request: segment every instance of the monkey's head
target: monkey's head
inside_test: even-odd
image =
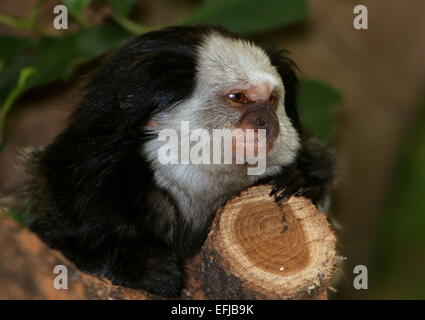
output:
[[[103,83],[108,82],[111,91],[102,90],[107,94],[117,91],[120,112],[128,117],[126,121],[137,124],[153,138],[142,148],[149,159],[154,160],[162,143],[157,142],[158,133],[164,129],[171,129],[182,134],[181,129],[182,121],[189,121],[190,133],[197,129],[205,129],[210,132],[214,129],[253,129],[254,135],[250,141],[243,131],[246,147],[251,144],[256,149],[258,145],[258,129],[265,129],[266,135],[265,148],[267,152],[267,166],[284,165],[293,161],[300,146],[299,135],[300,129],[295,100],[297,81],[292,62],[280,51],[267,52],[254,44],[218,27],[202,26],[168,28],[139,36],[125,46],[112,57],[97,77]],[[235,148],[235,138],[231,145]]]
[[[266,133],[266,148],[267,152],[271,151],[278,137],[286,129],[280,127],[279,115],[285,116],[284,106],[285,90],[282,80],[277,71],[264,51],[250,42],[238,39],[227,38],[218,33],[210,33],[204,40],[198,51],[197,85],[192,98],[198,106],[200,115],[204,117],[201,121],[210,125],[215,128],[243,129],[239,133],[243,136],[247,129],[252,129],[255,133],[253,142],[245,135],[245,144],[254,144],[255,150],[258,143],[257,135],[258,129],[264,129]]]

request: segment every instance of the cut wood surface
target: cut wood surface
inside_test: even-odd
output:
[[[336,238],[324,214],[318,212],[314,205],[306,199],[293,197],[286,203],[275,203],[269,194],[270,186],[260,186],[248,189],[229,201],[218,213],[207,240],[199,254],[187,262],[186,267],[188,276],[185,289],[179,299],[326,299],[328,287],[335,270],[335,248]],[[36,235],[21,227],[13,220],[0,215],[0,289],[0,299],[161,299],[145,292],[114,286],[106,279],[99,279],[81,272],[58,252],[50,249],[40,241]],[[68,267],[69,282],[67,291],[54,289],[53,282],[57,274],[53,273],[55,265],[64,265]]]

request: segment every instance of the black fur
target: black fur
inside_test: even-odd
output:
[[[283,167],[279,175],[270,179],[261,181],[261,183],[272,183],[274,186],[270,195],[275,195],[275,201],[286,200],[292,195],[308,197],[317,205],[324,200],[325,196],[329,190],[330,183],[334,178],[334,155],[321,143],[307,133],[302,126],[298,114],[297,96],[299,84],[296,73],[297,68],[295,64],[288,56],[288,51],[280,49],[270,48],[266,51],[270,58],[271,63],[275,66],[282,79],[285,89],[285,110],[292,123],[297,130],[301,138],[301,146],[296,162],[292,165]]]
[[[202,36],[213,27],[199,26],[169,28],[145,34],[134,39],[108,58],[104,65],[96,72],[71,120],[67,129],[42,151],[34,152],[31,159],[31,169],[34,175],[31,185],[31,208],[30,227],[52,247],[60,250],[82,270],[100,276],[106,276],[116,284],[134,288],[142,288],[153,293],[168,296],[178,295],[183,287],[185,277],[183,269],[184,258],[198,251],[208,231],[209,223],[199,238],[189,237],[190,227],[184,224],[177,209],[169,223],[159,223],[161,215],[156,204],[149,200],[152,195],[158,200],[173,206],[173,197],[153,183],[152,170],[140,154],[141,146],[148,137],[143,128],[155,113],[166,110],[190,95],[194,89],[196,69],[196,48]],[[327,152],[306,142],[295,165],[282,169],[282,175],[269,182],[276,184],[278,191],[286,196],[300,191],[309,196],[312,189],[319,187],[319,194],[310,196],[315,200],[323,197],[324,187],[330,178]],[[288,114],[301,133],[301,128],[296,109],[296,76],[291,62],[280,53],[272,53],[271,59],[281,75],[287,92],[285,101]],[[171,227],[177,240],[170,243],[163,237]],[[229,37],[237,37],[222,29],[213,28]],[[190,244],[184,243],[184,239],[192,239]]]

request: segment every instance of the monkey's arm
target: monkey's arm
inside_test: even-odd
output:
[[[303,196],[312,200],[317,205],[325,196],[333,179],[334,173],[334,154],[319,142],[313,138],[306,138],[303,142],[295,162],[290,165],[282,167],[279,174],[271,179],[270,181],[274,186],[270,194],[275,196],[276,201],[289,199],[291,195],[299,196]]]

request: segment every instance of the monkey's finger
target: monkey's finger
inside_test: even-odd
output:
[[[283,189],[284,187],[284,185],[279,183],[280,184],[277,184],[274,186],[269,194],[269,196],[271,196],[275,194],[277,192]]]
[[[300,179],[301,179],[300,172],[297,170],[293,170],[293,171],[284,176],[280,176],[278,182],[277,180],[274,187],[271,191],[269,195],[271,196],[273,195],[279,191],[292,184],[296,181]]]
[[[295,184],[288,186],[280,193],[275,196],[275,202],[282,200],[284,202],[286,202],[290,197],[292,195],[299,190],[299,185]]]
[[[296,197],[300,197],[304,195],[303,194],[307,191],[306,188],[300,188],[295,194]]]

